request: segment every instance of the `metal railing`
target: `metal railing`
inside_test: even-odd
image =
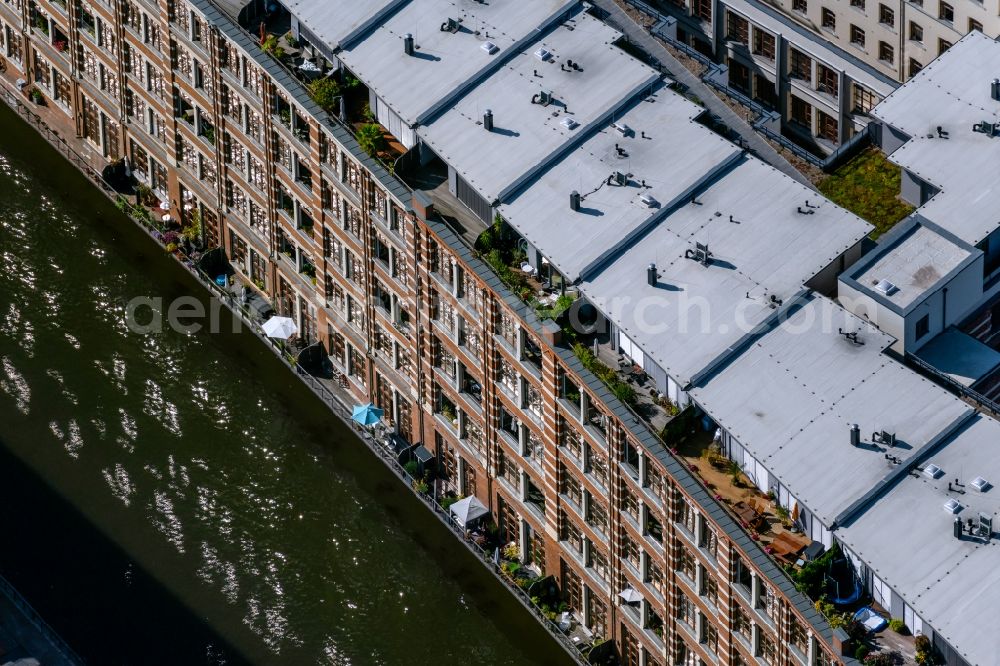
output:
[[[84,660],[64,641],[58,633],[54,631],[12,584],[0,575],[0,591],[21,613],[46,640],[71,663],[84,664]]]
[[[980,408],[988,410],[994,414],[1000,416],[1000,404],[988,398],[969,387],[962,384],[949,375],[944,373],[913,354],[906,354],[905,361],[927,375],[941,383],[961,397],[976,403]]]

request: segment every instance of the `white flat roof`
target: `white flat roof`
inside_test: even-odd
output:
[[[346,41],[372,27],[383,17],[408,0],[280,0],[282,4],[311,32],[326,43],[331,49],[336,50]]]
[[[489,203],[532,178],[536,170],[577,137],[582,136],[591,125],[658,80],[659,73],[611,44],[620,36],[618,32],[586,14],[579,14],[515,55],[498,70],[483,80],[434,121],[418,129],[417,134],[472,187]],[[555,102],[545,105],[532,101],[543,90],[552,92]],[[488,108],[494,115],[494,130],[489,132],[483,128],[483,115]],[[568,117],[579,124],[572,130],[560,123]],[[549,54],[544,61],[535,54],[541,49]],[[580,71],[567,67],[568,60],[578,64]]]
[[[610,124],[569,153],[511,201],[500,206],[500,214],[569,280],[574,281],[666,213],[680,201],[689,199],[694,189],[742,154],[740,149],[693,120],[705,110],[664,86],[648,97],[637,101],[614,118],[617,125],[628,127],[627,136]],[[569,200],[572,190],[582,194],[581,210],[576,212],[570,209]],[[607,180],[616,171],[627,174],[629,185],[619,186]],[[646,204],[641,197],[653,197],[656,203]]]
[[[904,309],[929,291],[952,271],[961,265],[971,254],[967,249],[954,243],[927,226],[918,225],[891,245],[882,255],[863,270],[851,275],[860,283],[871,288],[877,289],[876,285],[884,280],[896,287],[878,295],[883,299]]]
[[[956,515],[964,521],[972,518],[977,524],[980,511],[993,517],[993,533],[999,532],[1000,482],[1000,422],[979,416],[938,452],[927,457],[923,464],[932,463],[944,470],[935,481],[921,473],[905,477],[889,492],[852,523],[836,531],[837,538],[866,562],[877,576],[895,590],[911,608],[973,666],[996,665],[1000,649],[1000,598],[996,591],[1000,585],[1000,543],[995,537],[988,543],[965,534],[961,540],[953,537],[953,522],[956,516],[944,509],[944,502],[954,498],[965,507]],[[978,492],[970,483],[979,475],[993,484],[986,492]],[[956,479],[963,485],[964,494],[948,491],[948,484]]]
[[[872,229],[869,224],[752,156],[743,160],[697,195],[696,201],[683,205],[622,251],[612,262],[581,282],[582,293],[682,387],[774,312],[771,297],[785,302],[801,290],[804,284],[860,240]],[[714,258],[708,267],[684,256],[687,251],[695,249],[697,243],[707,244]],[[655,263],[660,274],[656,287],[647,283],[647,265]]]
[[[409,125],[421,122],[421,116],[449,94],[468,84],[507,55],[510,50],[522,46],[521,41],[577,4],[576,0],[536,0],[526,3],[515,0],[493,0],[483,3],[473,0],[419,0],[401,8],[362,40],[351,45],[337,57]],[[414,56],[404,54],[403,39],[406,33],[413,35],[415,46]],[[441,28],[450,18],[459,21],[459,28],[455,33]],[[490,52],[482,47],[488,42],[495,46]]]
[[[972,409],[951,394],[882,353],[893,339],[834,303],[815,296],[779,326],[754,342],[751,346],[704,385],[690,392],[700,406],[774,476],[800,503],[829,527],[845,509],[877,487],[896,467],[884,458],[885,453],[907,460]],[[897,446],[889,450],[872,443],[873,432],[895,432]],[[850,424],[860,426],[862,447],[850,445]],[[856,345],[837,330],[857,332],[864,345]]]
[[[890,160],[941,190],[918,210],[922,215],[971,245],[975,245],[1000,226],[1000,189],[995,186],[995,167],[1000,161],[1000,138],[972,131],[973,125],[985,121],[992,123],[1000,122],[1000,102],[990,98],[990,83],[1000,72],[1000,44],[975,30],[964,37],[894,92],[873,110],[873,115],[912,138],[889,156]],[[937,127],[947,133],[947,138],[938,137]]]

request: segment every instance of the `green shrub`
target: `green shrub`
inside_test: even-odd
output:
[[[625,382],[617,381],[610,386],[612,392],[619,400],[628,405],[632,406],[636,404],[637,398],[634,388]]]
[[[889,620],[888,627],[893,631],[905,635],[909,633],[908,627],[906,626],[904,621],[900,618],[893,618]]]
[[[863,661],[871,650],[866,644],[861,644],[856,647],[854,655],[855,659],[859,661]]]
[[[419,468],[419,463],[415,460],[411,460],[404,464],[404,470],[412,477],[416,478],[418,476]]]
[[[356,138],[362,150],[372,157],[377,157],[378,153],[385,149],[386,143],[383,132],[382,127],[376,123],[367,123],[362,125],[358,128]]]
[[[335,81],[329,78],[322,78],[314,81],[309,84],[309,93],[313,100],[321,107],[325,110],[332,113],[336,109],[337,100],[341,93],[339,84]]]

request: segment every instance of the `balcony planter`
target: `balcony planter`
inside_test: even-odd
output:
[[[36,87],[32,87],[28,94],[28,96],[36,105],[43,106],[45,105],[45,99],[41,91]]]

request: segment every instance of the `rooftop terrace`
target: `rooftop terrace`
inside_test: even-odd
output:
[[[612,45],[620,34],[587,14],[578,14],[515,55],[498,70],[481,82],[431,123],[418,129],[418,136],[488,202],[504,199],[533,178],[540,169],[594,126],[602,126],[623,103],[652,86],[659,78],[658,73]],[[483,126],[486,110],[492,110],[493,130],[487,131]],[[551,95],[547,102],[542,93]]]

